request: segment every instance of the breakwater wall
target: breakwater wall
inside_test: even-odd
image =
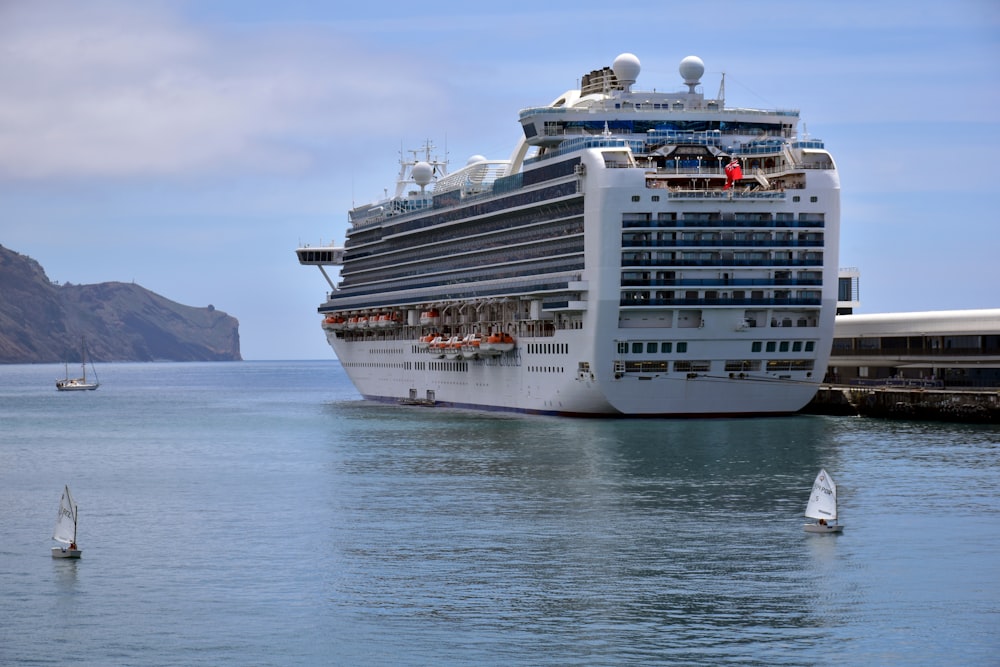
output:
[[[808,414],[837,415],[843,416],[856,415],[879,418],[972,423],[1000,423],[1000,390],[984,391],[965,391],[839,386],[822,386],[814,398],[801,412]]]

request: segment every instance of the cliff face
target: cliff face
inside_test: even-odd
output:
[[[198,308],[175,303],[137,285],[115,282],[90,285],[53,285],[37,261],[0,246],[0,363],[50,363],[79,360],[82,337],[86,339],[89,356],[96,361],[221,361],[240,360],[238,320],[212,307]]]

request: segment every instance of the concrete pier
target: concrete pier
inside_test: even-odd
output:
[[[860,387],[837,385],[823,385],[814,398],[801,412],[808,414],[839,415],[858,415],[878,418],[973,423],[1000,423],[1000,391],[970,391]]]

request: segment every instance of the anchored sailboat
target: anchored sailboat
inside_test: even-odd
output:
[[[817,523],[808,523],[804,525],[804,531],[812,533],[837,533],[842,532],[844,526],[838,523],[837,494],[837,487],[833,478],[822,468],[815,479],[806,509],[805,516],[809,518],[817,519]]]
[[[57,518],[53,535],[53,539],[62,544],[52,548],[52,558],[81,558],[82,550],[78,548],[76,543],[78,508],[72,497],[67,484],[60,500],[59,512]]]
[[[96,371],[91,360],[92,373],[94,377],[94,382],[88,382],[86,373],[87,351],[85,341],[81,345],[81,362],[82,376],[78,378],[70,378],[68,371],[68,363],[66,366],[66,375],[65,379],[56,381],[56,386],[59,391],[96,390],[99,385]]]

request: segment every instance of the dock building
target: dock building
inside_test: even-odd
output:
[[[939,389],[986,389],[1000,387],[1000,309],[966,310],[871,314],[845,314],[837,316],[832,351],[825,382],[861,386]]]

